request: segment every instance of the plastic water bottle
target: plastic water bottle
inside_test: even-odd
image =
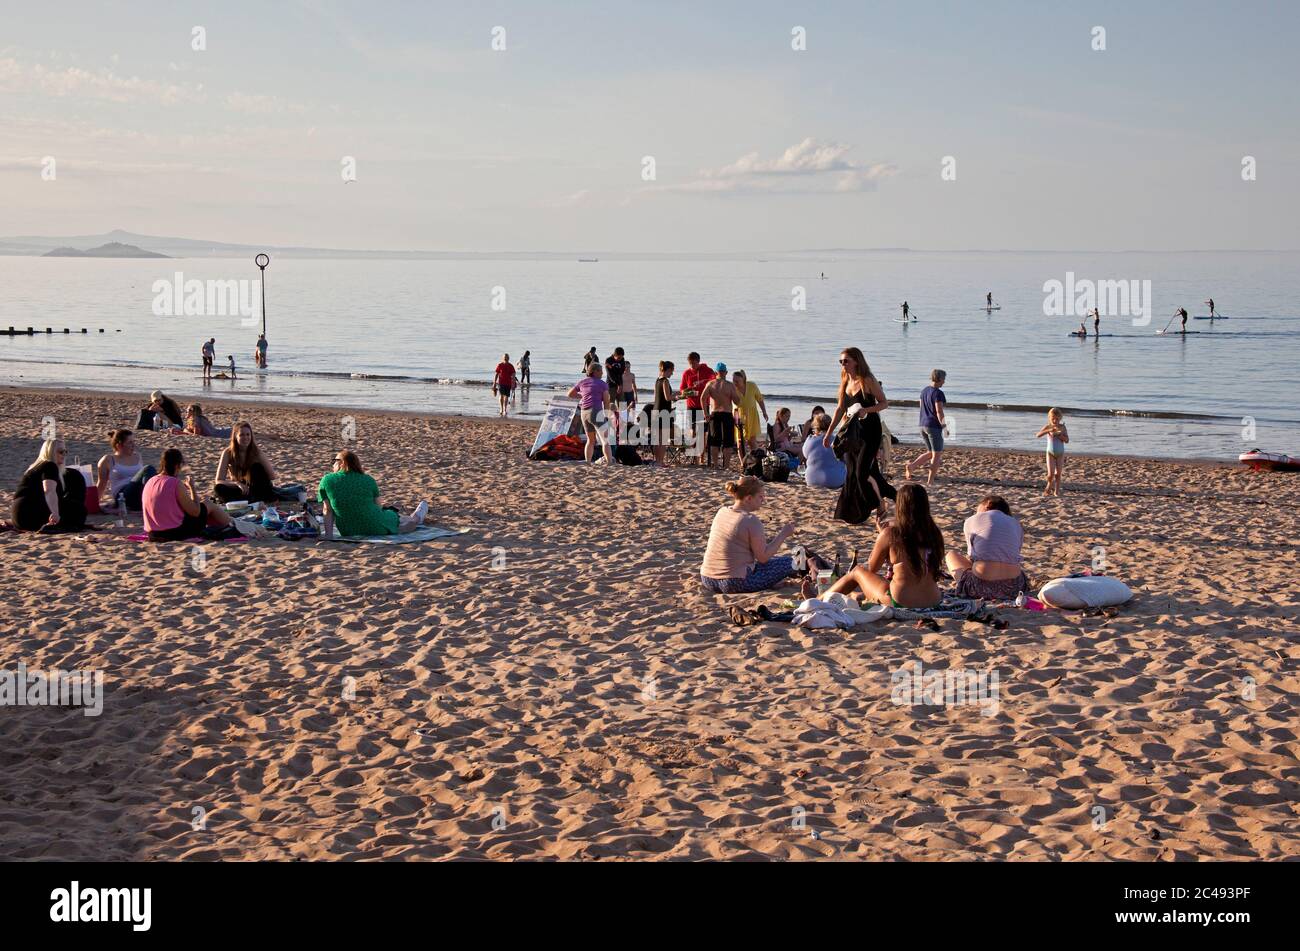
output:
[[[269,506],[266,510],[263,516],[262,523],[263,527],[270,528],[274,527],[278,528],[282,522],[279,512],[273,507]]]

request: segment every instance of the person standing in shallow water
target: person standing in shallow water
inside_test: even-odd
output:
[[[845,348],[840,357],[841,375],[837,407],[823,441],[823,446],[832,447],[836,429],[853,407],[854,413],[844,430],[841,457],[847,468],[846,478],[837,501],[834,518],[853,524],[862,524],[878,509],[883,513],[885,499],[894,499],[898,493],[886,480],[880,468],[878,457],[883,436],[880,413],[889,405],[880,383],[873,375],[860,348]]]

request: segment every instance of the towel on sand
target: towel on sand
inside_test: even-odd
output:
[[[467,534],[469,529],[456,530],[434,526],[424,526],[408,533],[387,535],[346,537],[337,534],[337,526],[333,537],[321,540],[337,542],[385,544],[389,545],[429,541],[451,536]]]
[[[811,629],[849,628],[878,619],[876,609],[862,610],[854,600],[841,593],[831,593],[823,599],[809,599],[804,601],[795,609],[793,624]]]

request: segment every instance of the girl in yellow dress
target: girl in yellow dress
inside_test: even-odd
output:
[[[740,397],[740,402],[736,414],[739,425],[737,432],[737,447],[742,455],[757,446],[760,431],[759,420],[760,410],[765,424],[770,421],[763,397],[757,385],[749,381],[744,370],[736,370],[733,375],[733,381]]]

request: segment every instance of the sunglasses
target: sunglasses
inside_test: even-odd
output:
[[[842,358],[838,361],[840,365],[844,365],[852,362],[851,358]]]

